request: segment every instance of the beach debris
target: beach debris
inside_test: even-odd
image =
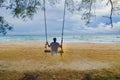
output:
[[[85,74],[85,76],[83,80],[91,80],[91,74]]]
[[[37,80],[37,79],[39,75],[37,74],[32,74],[24,73],[24,77],[23,77],[20,79],[18,80]]]

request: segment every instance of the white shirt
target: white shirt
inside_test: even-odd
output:
[[[60,46],[58,42],[52,42],[51,44],[50,42],[51,54],[52,56],[56,56],[58,52],[58,49]]]

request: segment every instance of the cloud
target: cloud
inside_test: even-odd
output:
[[[114,27],[113,28],[109,25],[103,24],[105,23],[100,23],[96,28],[92,27],[85,27],[87,26],[81,27],[83,28],[78,27],[75,29],[74,30],[75,33],[82,34],[120,34],[120,22],[116,22],[118,23],[113,23]]]

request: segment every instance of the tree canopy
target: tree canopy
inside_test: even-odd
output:
[[[93,12],[96,8],[94,7],[98,4],[95,3],[98,1],[102,1],[100,2],[106,1],[106,6],[110,5],[110,14],[108,16],[104,16],[104,17],[109,19],[109,23],[107,24],[111,24],[111,27],[115,26],[113,24],[113,15],[120,15],[120,0],[46,0],[47,3],[52,6],[53,5],[59,4],[62,1],[66,1],[66,6],[68,11],[72,13],[76,12],[74,11],[81,12],[82,12],[82,17],[81,19],[85,21],[86,25],[90,24],[91,23],[91,19],[93,16],[94,18],[96,14]],[[40,9],[40,10],[44,10],[43,1],[44,0],[0,0],[0,8],[5,8],[3,9],[10,10],[12,13],[13,17],[19,18],[24,20],[27,19],[32,19],[35,13]],[[5,16],[0,15],[0,33],[4,34],[4,35],[6,34],[8,30],[12,30],[12,26],[4,19]]]

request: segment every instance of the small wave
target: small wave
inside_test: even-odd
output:
[[[120,35],[65,35],[64,38],[64,42],[86,42],[101,43],[119,43],[120,41]],[[0,36],[0,42],[28,42],[41,41],[45,41],[45,36],[41,35],[43,36],[37,36],[31,35],[33,36],[29,35],[26,36],[24,35],[20,36]],[[54,36],[48,36],[48,41],[52,42],[50,41],[52,41],[52,37]],[[57,38],[58,42],[61,41],[61,37],[59,36],[55,37]]]

